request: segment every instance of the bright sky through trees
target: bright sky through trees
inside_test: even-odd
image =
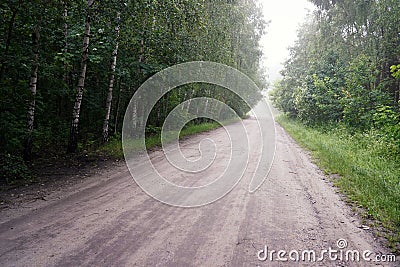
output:
[[[282,69],[282,64],[288,57],[288,47],[292,45],[296,39],[296,32],[300,23],[302,23],[305,19],[309,10],[313,10],[313,4],[305,0],[262,0],[261,3],[263,7],[264,16],[266,21],[271,21],[267,30],[267,34],[263,36],[261,43],[263,47],[264,57],[263,61],[264,61],[263,65],[267,68],[267,72],[269,75],[269,80],[272,82],[280,77],[279,71]]]

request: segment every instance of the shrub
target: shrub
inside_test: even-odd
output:
[[[32,179],[31,173],[28,167],[21,156],[16,156],[9,154],[0,154],[0,183],[3,184],[8,184],[8,185],[17,183],[23,181],[28,181]]]

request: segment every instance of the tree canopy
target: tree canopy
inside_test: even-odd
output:
[[[273,94],[276,104],[283,110],[291,115],[311,124],[332,123],[340,122],[354,129],[363,130],[385,127],[390,129],[390,133],[400,137],[399,114],[400,84],[398,68],[400,61],[400,3],[396,0],[358,0],[354,1],[340,0],[310,0],[317,7],[298,32],[298,38],[294,46],[290,50],[290,58],[286,61],[282,72],[283,78],[276,86],[276,90]]]

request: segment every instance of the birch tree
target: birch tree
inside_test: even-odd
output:
[[[32,152],[32,139],[33,139],[32,135],[34,127],[35,113],[36,102],[35,97],[36,99],[37,81],[38,75],[39,53],[39,41],[40,35],[38,26],[36,26],[33,31],[32,34],[32,66],[29,82],[30,99],[29,101],[27,115],[27,135],[26,142],[24,150],[24,156],[25,160],[30,160]]]
[[[110,74],[108,90],[107,98],[106,103],[106,109],[105,118],[103,124],[103,142],[107,142],[109,138],[109,121],[110,117],[112,100],[113,94],[113,90],[115,78],[115,72],[117,60],[118,48],[118,42],[120,31],[120,12],[118,12],[117,15],[117,24],[115,30],[115,47],[112,53],[111,61],[110,66]]]
[[[91,8],[95,0],[88,0],[87,5],[87,12],[85,24],[85,28],[83,42],[82,53],[80,74],[77,87],[75,100],[72,117],[72,122],[70,132],[69,142],[68,145],[67,152],[72,153],[76,152],[78,143],[78,136],[79,122],[81,107],[85,81],[88,58],[89,50],[90,30],[91,24],[90,26],[91,20]]]

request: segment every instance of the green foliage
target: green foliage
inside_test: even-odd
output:
[[[399,114],[393,110],[393,107],[385,105],[381,105],[376,108],[376,109],[373,115],[373,119],[375,127],[381,128],[387,126],[391,126],[395,125],[399,118]]]
[[[32,180],[32,175],[24,161],[22,157],[18,156],[14,156],[10,154],[0,154],[0,184],[4,184],[11,185],[21,181],[28,182]]]
[[[283,84],[288,81],[286,80],[278,80],[273,84],[273,88],[270,92],[271,99],[277,108],[283,111],[292,117],[296,117],[297,115],[297,110],[294,103],[294,96],[293,98],[294,91],[293,87]]]
[[[335,85],[333,80],[326,76],[320,79],[315,73],[314,75],[306,77],[303,87],[298,87],[295,92],[296,96],[294,103],[298,112],[298,117],[302,120],[306,122],[320,123],[338,121],[341,117],[342,110],[339,103],[340,93]]]
[[[347,2],[340,4],[328,1],[312,1],[317,5],[317,10],[306,24],[299,31],[297,43],[291,49],[291,56],[285,64],[282,81],[277,85],[273,94],[276,106],[291,115],[309,124],[319,124],[335,122],[341,122],[353,130],[367,131],[374,127],[381,128],[387,125],[396,125],[399,121],[399,99],[400,95],[398,78],[400,65],[391,63],[398,62],[398,52],[400,48],[400,39],[398,34],[400,25],[396,20],[388,20],[389,16],[394,19],[400,17],[400,9],[397,3],[390,0],[363,3],[357,1],[354,5]],[[383,27],[387,28],[387,32],[377,31]]]
[[[400,64],[396,65],[392,65],[390,68],[391,75],[396,79],[400,79]]]

